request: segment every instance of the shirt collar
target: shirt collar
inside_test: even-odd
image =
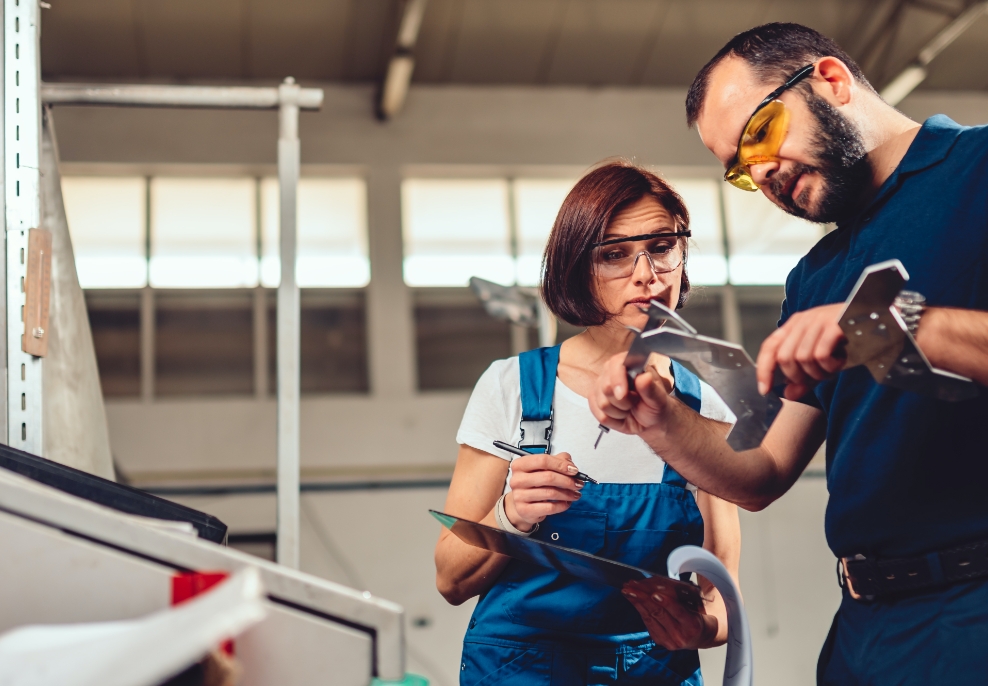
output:
[[[862,212],[871,213],[878,204],[883,203],[898,186],[900,180],[903,175],[919,172],[935,165],[946,158],[964,127],[958,124],[945,115],[934,115],[925,121],[900,163],[882,185],[878,191]]]

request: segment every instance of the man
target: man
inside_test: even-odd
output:
[[[746,190],[757,189],[786,212],[809,220],[837,224],[789,274],[779,327],[763,344],[758,359],[759,390],[766,393],[776,366],[789,378],[783,408],[759,449],[734,454],[714,427],[671,397],[645,374],[629,390],[620,355],[611,360],[590,401],[594,413],[605,426],[639,436],[695,486],[752,510],[763,509],[791,487],[825,438],[829,500],[825,528],[833,553],[843,560],[844,597],[818,664],[818,682],[840,685],[982,683],[988,680],[988,398],[988,254],[988,127],[964,128],[940,115],[916,124],[883,101],[851,59],[834,42],[808,28],[792,24],[768,24],[735,36],[697,75],[687,98],[688,122],[727,170],[726,180]],[[981,385],[979,398],[953,403],[877,384],[864,366],[844,370],[843,335],[836,319],[864,267],[892,257],[901,260],[910,275],[909,288],[925,295],[927,305],[908,313],[919,346],[934,366],[972,378]]]

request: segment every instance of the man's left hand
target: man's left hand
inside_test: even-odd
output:
[[[818,307],[793,314],[784,325],[771,334],[762,344],[757,361],[757,375],[759,390],[763,395],[770,390],[775,368],[779,367],[788,379],[784,395],[788,400],[797,400],[802,397],[819,381],[831,377],[843,368],[847,358],[842,354],[846,338],[838,323],[839,316],[845,306],[843,302]]]

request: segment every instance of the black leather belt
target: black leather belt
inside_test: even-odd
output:
[[[988,578],[988,539],[922,555],[900,558],[866,558],[859,555],[852,558],[841,558],[838,562],[838,579],[842,586],[846,586],[852,598],[861,600],[870,600],[881,597],[907,594],[979,578]]]

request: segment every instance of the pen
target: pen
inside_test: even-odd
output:
[[[500,449],[522,457],[532,454],[514,446],[499,440],[496,440],[492,442],[494,446]],[[578,472],[572,477],[580,480],[594,484],[599,484],[599,482],[590,477],[586,474],[582,472]]]

